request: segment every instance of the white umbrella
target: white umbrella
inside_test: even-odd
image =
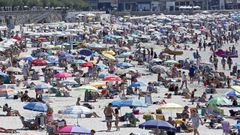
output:
[[[82,106],[69,106],[65,108],[64,113],[65,114],[89,114],[93,112],[88,108],[83,106]]]

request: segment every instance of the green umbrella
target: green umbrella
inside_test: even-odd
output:
[[[206,103],[210,105],[214,105],[225,106],[230,105],[233,103],[231,101],[224,97],[217,97],[213,98]]]
[[[179,64],[180,63],[174,60],[168,60],[164,62],[164,64],[169,65],[175,64]]]
[[[60,82],[60,83],[68,85],[77,85],[78,83],[74,80],[64,80]]]
[[[80,91],[87,91],[85,90],[92,91],[96,91],[97,93],[98,89],[90,85],[85,85],[80,87],[74,88],[73,89],[73,90]]]

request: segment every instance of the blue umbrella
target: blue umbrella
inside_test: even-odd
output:
[[[158,128],[156,129],[162,129],[167,131],[176,132],[176,128],[169,123],[165,121],[161,120],[151,120],[147,121],[139,125],[139,128],[151,129],[156,128],[154,129]]]
[[[35,55],[38,57],[42,57],[50,55],[49,54],[45,52],[42,52]]]
[[[99,78],[103,78],[108,75],[104,73],[100,73],[99,76]]]
[[[123,68],[127,68],[135,66],[133,64],[125,62],[119,62],[121,63],[117,63],[117,67]]]
[[[76,60],[71,63],[73,64],[81,64],[87,62],[84,60],[78,59],[80,60]]]
[[[240,123],[238,123],[234,125],[235,128],[240,129]]]
[[[164,28],[160,29],[160,30],[161,33],[165,33],[169,30],[165,29],[162,29]]]
[[[86,56],[90,56],[94,53],[90,50],[88,49],[81,49],[80,51],[79,49],[79,54],[82,55]]]
[[[101,69],[101,70],[106,69],[109,67],[104,64],[96,64],[97,67]]]
[[[4,83],[9,83],[10,79],[9,80],[9,75],[5,73],[1,72],[0,71],[0,75],[3,79]]]
[[[30,62],[35,59],[34,57],[30,56],[28,57],[23,58],[24,61],[30,61]]]
[[[52,58],[48,58],[48,63],[53,64],[58,64],[59,63],[58,60]]]
[[[120,54],[116,57],[121,58],[126,58],[130,56],[131,54],[132,56],[132,52],[125,52]]]
[[[139,100],[137,99],[129,99],[125,100],[116,100],[112,102],[113,107],[147,107],[147,105]]]
[[[240,97],[240,93],[239,93],[236,91],[232,90],[230,91],[226,93],[225,92],[225,96],[229,96]]]
[[[132,87],[140,87],[147,86],[147,84],[143,82],[134,82],[129,86]]]
[[[48,105],[38,102],[30,102],[26,104],[23,108],[27,110],[29,110],[41,112],[47,112],[48,107],[46,106]]]
[[[59,58],[63,58],[62,59],[64,58],[69,59],[67,58],[72,58],[74,56],[70,54],[61,54],[60,53]]]

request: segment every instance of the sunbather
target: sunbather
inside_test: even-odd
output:
[[[16,133],[16,130],[12,129],[7,129],[0,127],[0,133]]]

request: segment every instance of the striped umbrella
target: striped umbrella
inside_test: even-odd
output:
[[[16,95],[16,93],[14,89],[1,89],[0,92],[0,97],[8,97],[12,95]]]

